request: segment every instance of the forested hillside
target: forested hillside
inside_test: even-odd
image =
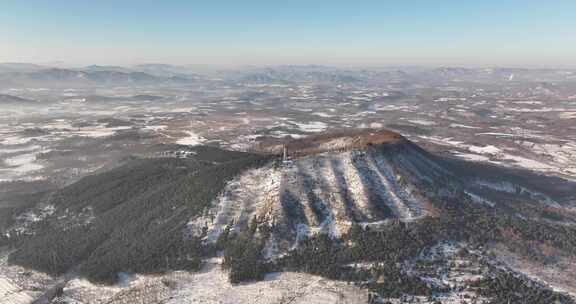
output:
[[[218,260],[232,284],[260,281],[273,272],[297,272],[350,283],[368,292],[372,301],[399,303],[410,301],[425,303],[575,303],[572,298],[504,264],[495,248],[504,248],[516,257],[526,260],[533,267],[558,267],[558,263],[576,255],[576,228],[572,210],[573,182],[492,166],[483,166],[437,156],[428,152],[396,133],[384,130],[344,132],[297,141],[287,145],[289,154],[280,159],[277,142],[268,147],[269,154],[235,152],[202,146],[193,147],[165,146],[166,151],[153,151],[112,170],[90,176],[57,191],[43,191],[36,204],[14,218],[2,242],[11,246],[10,263],[62,277],[86,278],[93,282],[116,283],[123,274],[168,274],[185,269],[192,278],[207,259],[212,268]]]
[[[137,160],[106,173],[87,177],[78,182],[55,193],[47,204],[55,209],[44,219],[34,223],[11,242],[18,249],[9,257],[11,262],[55,274],[61,274],[73,270],[92,279],[100,281],[114,281],[118,272],[154,272],[180,268],[197,269],[200,264],[201,250],[199,242],[192,240],[184,241],[184,229],[187,221],[207,208],[229,180],[247,168],[263,164],[268,158],[252,154],[225,151],[209,148],[199,148],[194,158],[182,159],[169,158]]]

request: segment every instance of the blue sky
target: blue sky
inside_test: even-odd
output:
[[[0,0],[0,61],[54,62],[61,61],[76,64],[130,64],[148,62],[160,62],[182,64],[310,64],[416,65],[545,66],[576,66],[576,1],[572,0],[446,0],[350,1],[300,0],[269,1],[251,0],[159,1],[107,0],[87,1]]]

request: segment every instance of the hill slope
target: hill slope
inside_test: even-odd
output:
[[[497,256],[506,252],[531,263],[535,267],[563,265],[576,255],[576,220],[574,213],[576,186],[571,182],[525,172],[443,158],[430,154],[396,133],[385,130],[354,130],[320,135],[286,143],[262,143],[260,148],[270,156],[219,150],[206,147],[188,148],[187,159],[166,158],[139,160],[106,173],[89,177],[56,192],[32,209],[13,226],[7,241],[17,248],[10,256],[10,262],[55,274],[83,275],[92,280],[113,282],[121,272],[159,273],[182,269],[199,270],[203,259],[223,249],[222,266],[232,282],[263,279],[266,273],[277,271],[305,272],[337,280],[354,282],[375,293],[372,297],[397,303],[407,296],[417,298],[423,303],[433,303],[436,299],[450,304],[465,298],[496,303],[575,303],[571,298],[534,279],[528,271],[516,271]],[[555,287],[574,290],[566,276],[557,276],[566,280]],[[279,156],[284,146],[291,160],[282,162]],[[193,273],[190,282],[198,282]]]
[[[115,280],[118,272],[144,272],[166,270],[165,253],[170,252],[180,252],[186,248],[193,250],[194,244],[185,243],[181,232],[189,218],[202,212],[223,188],[226,181],[243,170],[266,159],[257,155],[206,148],[198,148],[191,151],[197,155],[194,159],[169,159],[138,160],[106,173],[87,177],[76,183],[54,193],[49,200],[28,212],[37,220],[22,222],[11,231],[19,240],[18,248],[10,257],[11,262],[56,274],[61,274],[74,269],[91,278],[99,280]],[[180,256],[171,256],[176,261],[181,261],[183,265],[170,265],[176,268],[183,267],[197,267],[200,252],[189,252],[190,259],[182,260]]]

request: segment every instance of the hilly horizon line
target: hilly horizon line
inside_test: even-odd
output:
[[[147,66],[152,67],[156,66],[192,68],[194,67],[217,68],[231,68],[235,69],[252,68],[280,68],[285,67],[322,68],[337,68],[342,69],[346,68],[353,69],[457,69],[480,70],[500,69],[505,70],[532,70],[536,71],[555,70],[576,70],[576,66],[533,65],[509,64],[485,64],[481,65],[471,64],[389,64],[382,63],[366,64],[349,64],[297,63],[230,64],[206,63],[182,63],[150,62],[119,64],[96,63],[76,64],[63,62],[51,63],[38,62],[16,61],[1,61],[0,65],[11,66],[33,66],[46,69],[69,69],[108,68],[128,68],[143,67]]]

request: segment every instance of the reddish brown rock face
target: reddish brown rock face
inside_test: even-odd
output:
[[[294,156],[302,156],[331,151],[343,151],[357,149],[362,149],[372,145],[394,144],[408,141],[403,136],[395,132],[385,129],[348,129],[317,135],[313,135],[305,138],[279,143],[278,142],[269,144],[263,143],[261,146],[263,151],[277,153],[282,151],[284,145],[288,153]]]

